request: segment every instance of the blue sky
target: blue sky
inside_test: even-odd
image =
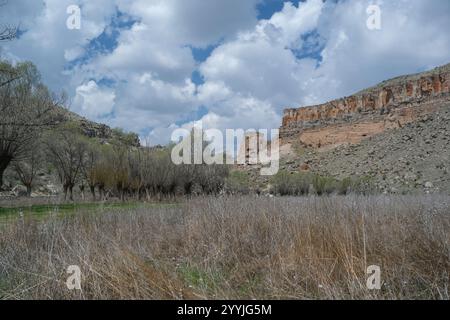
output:
[[[309,105],[348,95],[392,77],[424,70],[449,62],[450,42],[449,28],[450,0],[412,0],[408,1],[356,0],[325,1],[319,0],[292,1],[270,0],[52,0],[15,0],[0,9],[0,21],[4,24],[21,24],[22,33],[18,40],[1,45],[0,56],[14,61],[31,60],[41,69],[44,81],[55,91],[65,90],[70,98],[69,108],[90,119],[139,133],[143,139],[149,139],[154,144],[167,143],[173,130],[180,127],[190,128],[195,120],[201,120],[204,127],[223,129],[270,129],[280,127],[283,108]],[[81,9],[81,30],[70,30],[66,28],[67,6],[77,4]],[[367,26],[367,7],[376,4],[381,13],[381,30],[370,30]]]
[[[270,19],[275,12],[278,12],[282,10],[284,4],[284,0],[265,0],[263,1],[257,5],[258,15],[258,19]],[[297,4],[301,1],[297,0],[293,0],[295,1],[290,1],[295,5],[299,5]]]

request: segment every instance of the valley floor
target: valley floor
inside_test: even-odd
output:
[[[429,195],[425,196],[380,196],[313,197],[296,198],[242,197],[198,198],[175,205],[116,207],[93,210],[80,206],[69,215],[49,215],[44,219],[21,215],[0,225],[0,299],[277,299],[450,299],[450,196]],[[81,290],[68,290],[67,283],[69,266],[78,266],[81,271]],[[381,289],[370,290],[367,285],[369,266],[379,266]]]

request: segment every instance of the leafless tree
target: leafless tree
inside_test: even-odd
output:
[[[41,83],[39,73],[36,68],[32,63],[21,63],[15,66],[5,62],[0,62],[0,171],[0,187],[3,183],[3,174],[7,167],[14,161],[21,161],[26,157],[30,147],[36,140],[40,133],[54,124],[58,121],[58,115],[55,111],[55,107],[59,102],[52,96],[47,88]]]
[[[0,26],[0,41],[5,41],[12,40],[15,38],[16,38],[18,31],[18,27],[4,26]],[[0,0],[0,7],[6,5],[7,1],[5,0]]]
[[[117,145],[113,147],[113,152],[111,155],[111,161],[113,168],[113,172],[111,172],[113,177],[115,186],[120,197],[121,201],[125,201],[126,192],[129,186],[130,182],[130,174],[129,155],[130,151],[128,147],[124,145]]]
[[[16,37],[18,31],[16,27],[9,27],[5,26],[7,27],[1,27],[0,32],[0,41],[12,40],[13,39]]]
[[[36,141],[29,149],[25,158],[14,162],[13,167],[16,173],[18,178],[21,182],[27,189],[27,196],[30,197],[32,192],[32,188],[35,182],[37,175],[39,171],[42,167],[43,161],[43,149],[40,141]]]
[[[101,154],[98,148],[98,146],[93,143],[89,143],[87,147],[85,161],[83,165],[83,174],[86,181],[89,187],[92,197],[95,202],[96,196],[95,189],[99,181],[98,176],[98,171],[97,169],[100,163]]]
[[[87,145],[85,138],[81,134],[78,128],[69,124],[54,130],[46,137],[45,142],[49,153],[48,155],[48,159],[55,167],[63,187],[65,201],[68,195],[70,200],[74,201],[73,193],[73,189],[79,179],[80,179],[86,155]]]

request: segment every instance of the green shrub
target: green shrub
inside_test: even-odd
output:
[[[337,190],[338,182],[334,179],[330,177],[315,175],[312,181],[315,193],[320,196],[323,195],[329,195],[333,193]]]
[[[311,181],[311,177],[309,174],[299,173],[289,173],[285,171],[282,171],[272,178],[271,183],[272,187],[271,189],[271,193],[283,196],[297,196],[306,195],[309,193]]]
[[[250,183],[248,174],[246,172],[236,171],[232,171],[229,175],[225,180],[225,191],[230,194],[246,194],[250,193],[251,188],[250,187]]]
[[[337,187],[337,193],[340,195],[346,195],[350,192],[352,184],[352,179],[348,177],[338,182]]]
[[[277,175],[273,177],[271,181],[271,193],[276,195],[285,196],[298,196],[307,195],[312,191],[319,196],[332,195],[330,194],[346,195],[351,193],[355,194],[368,195],[376,193],[376,188],[371,177],[366,176],[353,178],[348,177],[341,180],[338,180],[329,176],[323,176],[315,174],[289,172],[285,171],[280,171]]]

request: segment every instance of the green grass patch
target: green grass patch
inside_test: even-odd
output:
[[[164,207],[177,206],[177,204],[171,203],[154,203],[132,202],[119,202],[117,203],[76,203],[35,205],[18,207],[8,208],[0,207],[0,219],[4,218],[9,219],[22,216],[30,216],[36,218],[44,218],[51,214],[57,214],[62,216],[67,215],[74,214],[80,211],[90,213],[113,209],[133,209],[151,207]]]
[[[181,277],[186,284],[195,289],[196,289],[211,293],[217,291],[217,290],[223,282],[223,276],[222,272],[215,270],[204,270],[196,266],[188,264],[183,264],[177,269]]]

